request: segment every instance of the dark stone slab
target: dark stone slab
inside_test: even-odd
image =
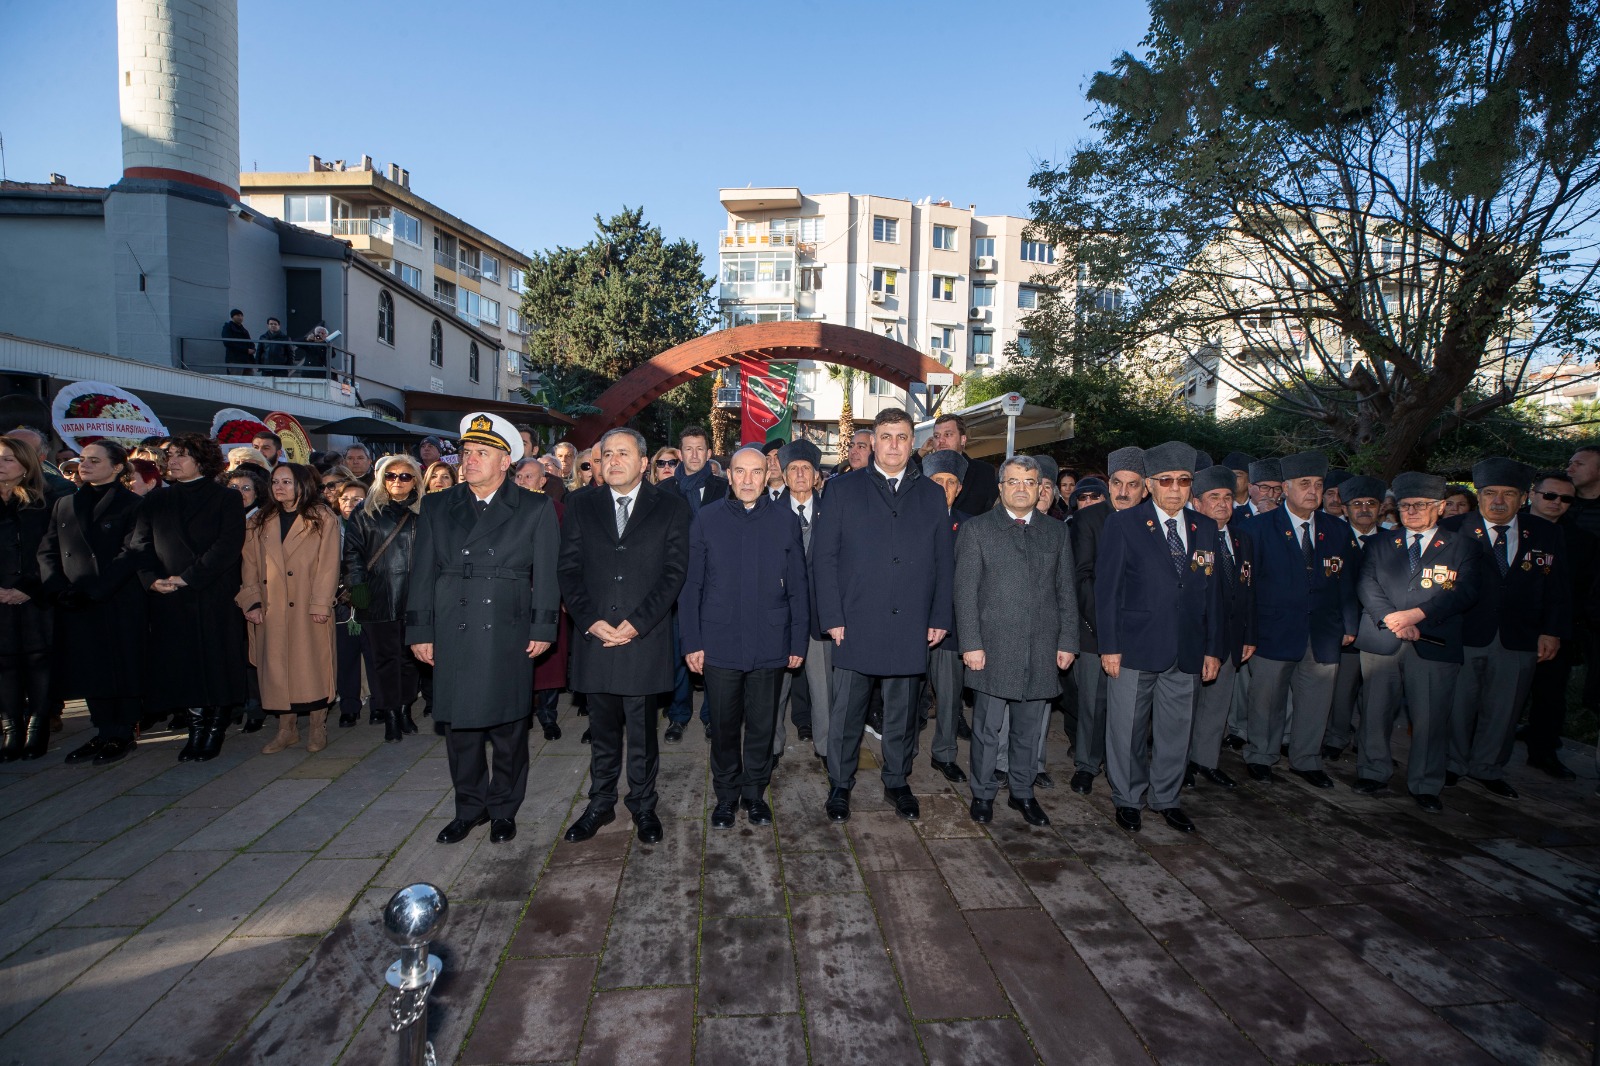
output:
[[[847,825],[850,838],[859,863],[864,871],[890,870],[933,869],[933,861],[914,828],[891,811],[865,811],[854,813]]]
[[[616,1066],[623,1063],[649,1063],[655,1066],[688,1066],[691,1060],[694,1014],[693,990],[689,988],[650,988],[599,993],[592,1001],[578,1061],[581,1066]]]
[[[784,917],[713,918],[708,916],[701,927],[699,978],[699,1011],[707,1015],[742,1014],[780,1014],[798,1011],[800,1007],[788,922]]]
[[[0,904],[0,929],[5,929],[5,939],[0,951],[8,956],[34,938],[62,921],[101,895],[114,889],[120,882],[110,879],[88,880],[53,880],[35,881],[31,886]]]
[[[596,964],[593,958],[512,959],[501,968],[465,1048],[462,1062],[471,1065],[570,1060],[576,1055]]]
[[[223,812],[211,809],[172,807],[162,811],[131,829],[103,843],[61,871],[61,877],[125,877],[131,875],[162,853],[177,846],[218,818]]]
[[[321,850],[319,858],[345,858],[388,857],[409,837],[416,827],[445,797],[445,792],[409,791],[389,791],[378,796]]]
[[[1265,937],[1306,935],[1316,931],[1316,927],[1249,876],[1234,868],[1211,848],[1186,848],[1154,847],[1149,849],[1151,855],[1213,911],[1248,940]]]
[[[798,1014],[778,1015],[735,1017],[706,1017],[699,1020],[695,1059],[697,1066],[750,1066],[753,1062],[766,1066],[807,1066],[804,1026]]]
[[[296,779],[270,782],[250,795],[250,802],[239,802],[224,814],[177,846],[184,850],[232,850],[246,848],[330,784],[324,779]],[[183,806],[199,806],[195,804],[179,804]]]
[[[36,938],[22,950],[11,955],[0,968],[0,1034],[4,1033],[119,945],[134,931],[132,927],[102,927],[92,928],[57,927]]]
[[[1428,941],[1448,941],[1463,937],[1483,937],[1485,932],[1465,916],[1456,912],[1421,890],[1409,884],[1391,884],[1350,886],[1351,895],[1359,902],[1368,905],[1414,935]]]
[[[528,790],[517,819],[518,834],[513,841],[492,846],[482,842],[487,836],[487,827],[475,831],[472,839],[481,841],[472,861],[464,865],[451,888],[451,898],[511,901],[526,901],[551,846],[565,830],[581,778],[571,760],[555,760],[555,770],[545,766],[541,760],[537,776],[530,767]],[[453,799],[447,798],[440,812],[454,816]]]
[[[1574,936],[1562,926],[1531,915],[1508,915],[1475,919],[1476,923],[1492,935],[1497,936],[1516,946],[1547,966],[1591,988],[1600,989],[1600,956],[1587,941]]]
[[[948,888],[962,909],[1008,909],[1035,906],[1036,901],[993,842],[987,839],[928,840],[928,848]]]
[[[165,797],[154,796],[122,795],[109,800],[69,821],[55,827],[43,835],[43,839],[59,841],[75,841],[104,842],[122,834],[168,806],[170,800]]]
[[[1600,912],[1573,902],[1569,896],[1534,878],[1492,859],[1480,856],[1467,856],[1462,858],[1449,860],[1449,865],[1490,890],[1514,901],[1526,912],[1539,914],[1559,923],[1600,950]]]
[[[1485,1003],[1441,1008],[1439,1014],[1500,1062],[1512,1066],[1586,1066],[1594,1060],[1590,1052],[1519,1004],[1507,1003]]]
[[[869,899],[862,894],[801,897],[792,904],[792,925],[801,987],[805,997],[811,1061],[818,1063],[868,1062],[896,1066],[923,1063]]]
[[[550,854],[549,863],[551,867],[592,862],[620,862],[628,853],[633,841],[633,827],[625,812],[615,821],[604,827],[591,839],[580,843],[567,843],[560,835]],[[583,813],[584,805],[581,801],[573,808],[567,821],[561,827],[562,835],[574,819]]]
[[[830,821],[824,812],[828,789],[826,775],[809,771],[791,773],[787,771],[774,778],[769,791],[769,801],[775,810],[775,824],[784,853],[846,850],[849,846],[844,826]]]
[[[1352,898],[1342,886],[1318,872],[1275,843],[1238,825],[1230,825],[1227,832],[1215,830],[1207,831],[1206,838],[1230,863],[1247,873],[1286,903],[1294,907],[1314,906],[1350,902]]]
[[[542,877],[509,949],[512,957],[530,956],[598,954],[603,946],[623,868],[622,860],[608,862],[582,863],[549,868]]]
[[[786,852],[782,858],[785,880],[790,894],[815,894],[865,891],[865,886],[853,854],[847,851],[790,854]]]
[[[598,980],[599,988],[689,984],[693,981],[700,899],[700,866],[704,823],[674,816],[664,820],[664,841],[651,847],[635,845],[624,870]]]
[[[772,915],[785,913],[785,904],[775,835],[772,828],[752,827],[742,820],[732,830],[707,832],[705,843],[702,911],[707,915]]]
[[[1311,908],[1303,913],[1354,954],[1428,1006],[1481,1002],[1500,998],[1499,993],[1375,910],[1363,904],[1343,907]]]
[[[976,838],[985,836],[984,828],[971,820],[969,808],[970,799],[966,794],[958,795],[944,792],[919,798],[920,812],[919,829],[926,840],[954,838]]]
[[[1576,1039],[1590,1042],[1595,1036],[1595,992],[1543,965],[1505,941],[1489,938],[1441,942],[1437,947],[1442,953],[1494,985],[1506,994]]]
[[[1039,1060],[1017,1022],[1007,1018],[921,1023],[917,1028],[930,1066],[964,1066],[980,1062],[988,1066],[1031,1066]]]
[[[64,920],[63,924],[75,926],[98,925],[143,925],[165,910],[231,859],[233,852],[167,852],[132,876],[124,880]]]
[[[920,871],[882,871],[865,875],[881,926],[902,981],[913,1018],[927,1019],[1004,1014],[1010,1009],[954,903],[937,878]]]
[[[1563,893],[1573,901],[1582,904],[1600,900],[1600,873],[1558,853],[1517,840],[1490,840],[1477,843],[1480,850]]]
[[[97,846],[89,842],[32,842],[9,852],[0,863],[0,900],[10,899],[34,883],[59,871],[65,876],[76,878],[114,877],[125,876],[125,872],[101,872],[97,874],[92,870],[66,873]]]
[[[1014,812],[1003,809],[1007,793],[1001,793],[996,802],[995,820],[987,827],[987,833],[1009,861],[1044,860],[1072,857],[1076,842],[1075,834],[1088,831],[1097,832],[1107,827],[1098,822],[1080,823],[1057,823],[1044,827],[1030,827]]]

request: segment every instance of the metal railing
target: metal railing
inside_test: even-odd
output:
[[[459,273],[464,274],[476,280],[481,280],[482,274],[479,268],[465,259],[458,259],[456,268]]]
[[[434,261],[436,265],[442,266],[453,271],[457,269],[457,259],[454,253],[439,250],[435,250],[433,254]]]
[[[719,233],[721,247],[791,247],[799,244],[799,235],[795,233],[782,233],[778,234],[764,233],[741,233],[724,230]]]
[[[249,383],[269,387],[276,390],[353,406],[358,402],[356,387],[356,358],[354,353],[331,342],[235,340],[212,337],[178,337],[178,368],[193,372],[249,379]]]
[[[365,236],[378,238],[389,242],[393,242],[393,228],[390,220],[381,218],[345,218],[332,220],[330,233],[335,236]]]

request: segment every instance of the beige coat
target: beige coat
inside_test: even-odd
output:
[[[272,514],[265,523],[250,522],[243,550],[243,584],[236,601],[243,612],[260,603],[263,613],[262,624],[248,624],[250,660],[258,669],[262,707],[269,712],[327,707],[336,694],[335,628],[331,618],[338,581],[340,560],[340,521],[335,514],[324,512],[321,530],[316,532],[303,518],[295,521],[286,539],[280,538],[278,517]],[[313,622],[312,614],[330,616],[326,623]]]

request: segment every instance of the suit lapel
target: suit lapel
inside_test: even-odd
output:
[[[660,491],[646,482],[641,482],[637,496],[629,514],[627,522],[619,541],[624,539],[640,525],[643,519],[657,504]],[[613,516],[612,526],[614,530],[615,521]],[[611,497],[608,489],[607,498]]]
[[[470,488],[463,485],[449,490],[453,495],[450,501],[449,516],[453,523],[467,532],[469,539],[478,517],[473,513],[474,501]]]
[[[516,494],[522,490],[508,478],[496,492],[486,511],[479,515],[465,543],[470,544],[491,534],[507,523],[516,512],[522,501]],[[472,499],[469,493],[469,508]]]

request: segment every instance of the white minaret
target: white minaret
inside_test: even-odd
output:
[[[237,199],[239,164],[238,0],[118,0],[118,80],[125,177],[187,182]]]

